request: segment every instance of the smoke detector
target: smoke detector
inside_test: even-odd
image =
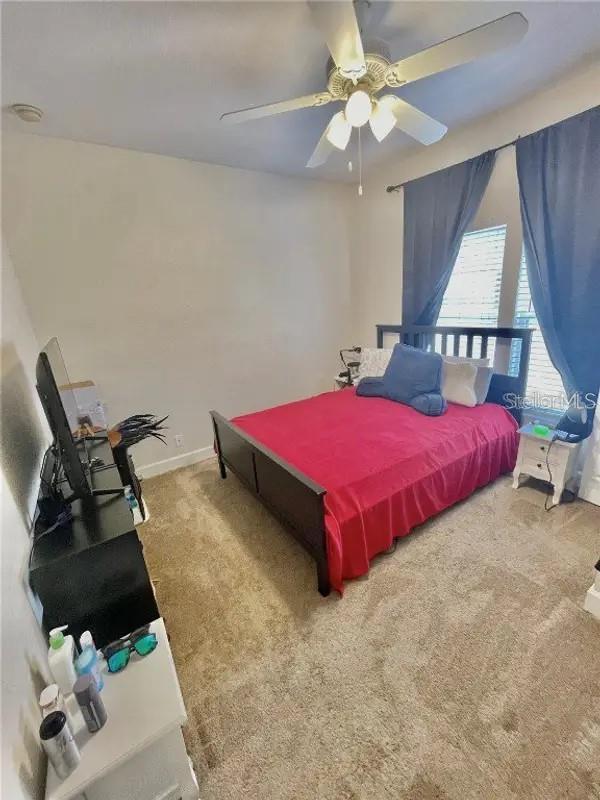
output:
[[[44,114],[42,110],[34,106],[26,104],[12,104],[11,109],[23,122],[40,122]]]

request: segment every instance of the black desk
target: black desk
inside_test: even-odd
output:
[[[29,572],[30,585],[41,602],[43,610],[43,626],[46,632],[59,625],[68,624],[70,633],[77,637],[87,628],[91,631],[97,646],[101,647],[160,616],[142,552],[143,548],[134,525],[129,505],[122,494],[98,496],[72,501],[73,520],[68,527],[59,528],[34,542]],[[92,473],[92,485],[96,490],[122,486],[108,441],[92,442],[91,455],[102,459],[107,468]]]

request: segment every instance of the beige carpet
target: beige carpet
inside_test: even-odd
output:
[[[349,583],[344,598],[318,596],[312,561],[232,476],[221,482],[214,461],[146,481],[145,490],[153,519],[141,529],[146,555],[169,632],[189,716],[186,739],[200,779],[202,800],[317,800],[405,799],[410,800],[551,800],[600,798],[600,624],[581,609],[600,548],[600,509],[580,501],[544,513],[542,485],[513,489],[506,477],[433,520],[399,543],[394,554],[377,558],[368,577]]]

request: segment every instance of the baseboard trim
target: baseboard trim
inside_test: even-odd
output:
[[[215,457],[215,452],[213,446],[208,446],[176,456],[136,468],[137,474],[142,478],[149,478],[172,471],[179,468],[201,462],[209,459]]]
[[[579,496],[580,498],[596,505],[600,507],[600,484],[596,478],[593,483],[590,481],[579,490]]]
[[[600,591],[592,585],[585,596],[584,609],[600,620]]]

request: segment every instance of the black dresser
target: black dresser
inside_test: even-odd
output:
[[[70,524],[40,537],[36,530],[29,570],[29,582],[43,609],[42,625],[46,632],[60,625],[69,625],[68,632],[78,638],[84,630],[90,630],[99,648],[143,625],[157,619],[160,615],[143,555],[143,546],[138,536],[128,502],[122,494],[97,496],[73,501],[71,507],[73,518]],[[91,475],[94,489],[111,489],[123,485],[107,439],[91,443],[91,455],[102,460],[104,467]]]

